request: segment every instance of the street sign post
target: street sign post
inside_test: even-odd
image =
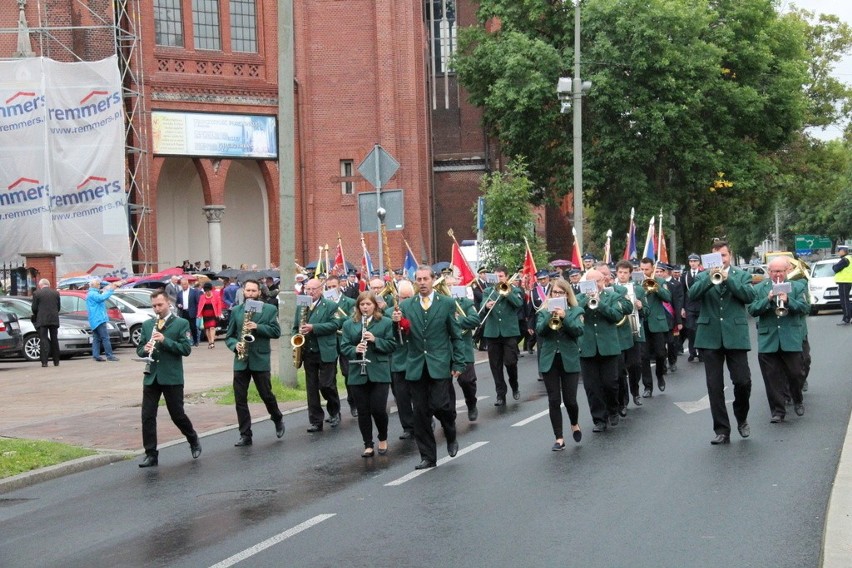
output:
[[[832,242],[830,238],[817,235],[795,235],[795,249],[797,254],[802,255],[812,254],[814,250],[825,249],[832,249]]]
[[[383,187],[393,176],[399,168],[399,163],[386,151],[379,144],[375,144],[373,149],[357,168],[360,174],[372,185],[376,188],[376,200],[377,232],[388,211],[383,206],[381,193]],[[383,245],[381,235],[378,235],[379,268],[380,274],[384,276],[383,251]]]

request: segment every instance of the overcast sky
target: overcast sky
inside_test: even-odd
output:
[[[780,5],[783,12],[794,6],[819,14],[824,13],[837,15],[840,19],[848,24],[852,24],[852,1],[848,0],[781,0]],[[834,74],[837,78],[845,83],[852,83],[852,54],[849,54],[835,67]],[[843,126],[837,125],[830,127],[824,131],[816,134],[819,138],[828,139],[838,138],[842,136]]]

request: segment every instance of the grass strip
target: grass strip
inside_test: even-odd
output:
[[[0,478],[5,478],[36,469],[53,465],[78,458],[96,454],[93,450],[50,441],[9,438],[0,438]]]

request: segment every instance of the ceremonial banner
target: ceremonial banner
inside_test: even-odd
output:
[[[80,272],[100,275],[128,276],[132,274],[126,204],[124,145],[124,114],[117,58],[113,56],[97,62],[62,63],[44,58],[31,58],[0,62],[0,229],[4,237],[0,240],[0,259],[12,260],[21,252],[52,251],[62,253],[57,259],[57,273]]]

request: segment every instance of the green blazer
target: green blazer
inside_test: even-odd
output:
[[[554,331],[548,325],[552,314],[546,309],[540,311],[537,316],[536,325],[537,342],[539,354],[538,359],[538,370],[542,373],[550,371],[556,356],[560,356],[564,370],[569,373],[580,372],[580,349],[576,339],[584,334],[583,316],[584,312],[583,308],[569,306],[561,329]]]
[[[338,355],[337,332],[342,324],[342,319],[335,318],[338,305],[324,298],[320,298],[314,310],[307,315],[307,323],[313,324],[313,331],[306,336],[306,342],[303,348],[303,352],[319,352],[322,363],[336,362]],[[309,308],[299,306],[296,310],[292,333],[297,334],[303,311]]]
[[[672,295],[667,282],[661,278],[655,277],[658,287],[657,292],[651,293],[645,293],[646,299],[643,305],[647,307],[647,311],[646,320],[649,332],[654,333],[667,333],[670,329],[663,302],[672,302]]]
[[[775,313],[776,301],[768,296],[772,288],[772,281],[767,279],[763,281],[754,287],[756,299],[747,308],[749,313],[758,318],[758,353],[795,352],[801,352],[803,342],[806,336],[807,331],[804,325],[804,320],[810,310],[810,303],[807,282],[803,280],[791,281],[792,291],[788,296],[787,307],[789,311],[788,315],[779,318]]]
[[[734,349],[751,350],[746,305],[754,301],[755,293],[751,283],[751,275],[740,269],[731,267],[726,281],[719,285],[711,283],[709,270],[698,273],[693,285],[689,288],[689,298],[701,302],[701,307],[697,322],[695,346],[700,349]]]
[[[396,345],[396,349],[391,356],[390,368],[391,372],[405,373],[407,364],[407,357],[409,342],[404,340],[400,340],[401,335],[399,329],[399,325],[392,321],[392,329]],[[394,311],[393,305],[389,305],[384,312],[384,316],[390,320]]]
[[[612,292],[601,293],[598,308],[593,310],[588,308],[588,297],[584,294],[578,295],[578,306],[584,309],[585,329],[579,340],[581,358],[589,358],[597,356],[610,356],[619,355],[622,351],[619,341],[616,325],[623,317],[622,307],[616,293]]]
[[[640,283],[633,282],[633,289],[636,299],[642,303],[642,308],[638,310],[640,320],[639,331],[639,335],[633,335],[629,322],[625,322],[625,324],[619,328],[620,338],[624,345],[625,332],[623,328],[627,328],[628,332],[633,343],[645,343],[645,329],[644,322],[647,318],[649,311],[647,304],[647,295]],[[623,287],[625,291],[625,298],[627,290],[626,286],[618,284],[618,286]],[[631,304],[627,313],[631,313],[633,308],[632,303]]]
[[[391,383],[390,366],[390,355],[396,348],[393,329],[393,323],[388,317],[383,317],[379,320],[372,319],[366,329],[375,335],[375,342],[367,342],[366,358],[371,362],[365,365],[367,375],[361,375],[361,365],[350,362],[347,380],[348,385],[362,385],[368,382],[381,383]],[[354,361],[363,357],[356,352],[356,347],[360,343],[362,335],[362,323],[349,318],[343,322],[342,335],[340,342],[341,354],[349,360]]]
[[[465,312],[465,317],[461,316],[456,308],[457,320],[461,328],[462,332],[464,362],[467,364],[474,363],[475,359],[473,332],[479,325],[481,321],[474,304],[473,301],[467,298],[461,298],[456,300]]]
[[[634,337],[629,322],[624,316],[631,313],[633,309],[633,303],[627,297],[627,288],[615,282],[612,287],[617,297],[617,303],[623,314],[622,319],[618,323],[622,324],[616,327],[618,335],[620,348],[623,351],[630,348],[634,345]]]
[[[184,378],[182,358],[189,355],[191,351],[191,345],[189,325],[188,321],[171,314],[167,319],[164,327],[161,331],[165,338],[157,344],[153,356],[155,360],[147,365],[143,381],[144,385],[150,385],[156,382],[162,385],[184,385]],[[156,321],[155,319],[149,319],[142,324],[142,337],[136,349],[137,354],[141,357],[148,356],[145,347],[151,337]]]
[[[466,366],[464,359],[464,349],[460,326],[455,317],[455,304],[451,298],[435,293],[433,301],[428,310],[424,311],[421,306],[419,294],[403,301],[400,305],[401,313],[410,321],[410,329],[404,340],[409,343],[405,380],[416,381],[422,379],[424,364],[430,377],[434,379],[449,379],[452,371],[462,372]]]
[[[519,287],[511,286],[511,292],[504,297],[499,295],[493,287],[488,287],[483,293],[483,303],[489,298],[497,300],[492,309],[483,311],[483,320],[490,313],[485,321],[483,333],[484,338],[515,337],[520,337],[520,330],[518,316],[518,310],[524,305],[524,293]]]
[[[245,343],[248,356],[245,360],[241,360],[236,357],[236,346],[243,336],[241,334],[245,316],[245,304],[237,305],[232,311],[226,334],[225,341],[227,348],[235,352],[233,370],[238,371],[249,370],[262,372],[271,371],[271,350],[270,339],[278,339],[281,334],[277,310],[271,304],[264,304],[261,313],[252,314],[252,321],[256,322],[258,327],[251,333],[255,338],[255,342]]]

